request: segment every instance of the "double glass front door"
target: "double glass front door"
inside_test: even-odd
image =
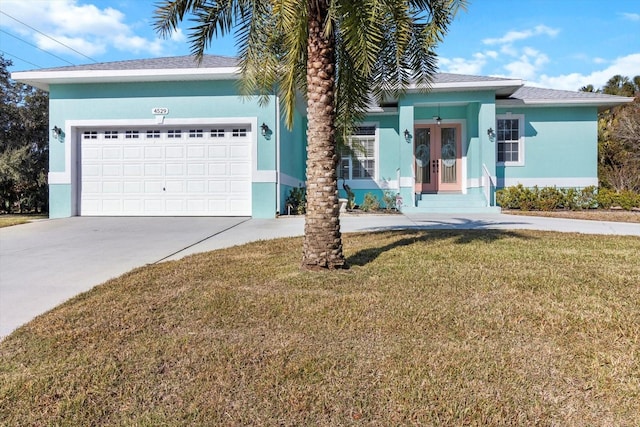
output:
[[[441,125],[417,125],[414,131],[414,145],[415,191],[422,193],[451,192],[461,192],[461,172],[462,166],[460,124],[443,124]]]

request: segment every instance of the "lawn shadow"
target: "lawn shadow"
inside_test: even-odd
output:
[[[453,239],[454,244],[468,244],[474,242],[482,242],[488,244],[506,238],[515,238],[527,240],[533,238],[512,230],[492,229],[472,229],[468,228],[442,229],[427,229],[417,226],[415,227],[410,227],[382,229],[377,229],[373,232],[377,233],[395,235],[404,237],[389,244],[381,247],[365,249],[358,252],[348,257],[346,261],[349,266],[363,266],[374,260],[385,252],[399,247],[411,245],[420,242],[429,242]]]

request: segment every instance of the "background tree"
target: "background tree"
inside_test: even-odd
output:
[[[11,79],[7,69],[12,63],[0,54],[0,212],[43,212],[48,210],[48,201],[46,175],[48,163],[48,95],[44,92],[23,84],[18,84]]]
[[[598,129],[598,136],[599,178],[601,186],[619,191],[627,190],[640,192],[640,76],[636,76],[632,79],[618,74],[609,79],[602,89],[602,93],[636,98],[633,103],[613,108],[599,114]]]
[[[307,269],[340,268],[345,265],[340,230],[336,169],[338,156],[337,141],[346,138],[355,123],[363,118],[371,95],[379,100],[387,93],[398,94],[411,83],[428,87],[436,71],[435,45],[441,41],[457,10],[464,5],[464,0],[224,0],[164,0],[155,12],[155,28],[164,36],[168,36],[190,14],[194,25],[188,31],[193,54],[200,59],[215,36],[237,30],[242,92],[248,95],[260,95],[263,102],[275,92],[279,93],[288,127],[292,127],[296,99],[301,93],[307,101],[307,205],[302,267]]]

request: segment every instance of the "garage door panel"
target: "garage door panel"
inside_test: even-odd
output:
[[[142,191],[142,182],[138,181],[124,181],[123,184],[123,193],[127,194],[136,193],[141,193]]]
[[[143,165],[141,164],[123,164],[123,176],[126,177],[139,177],[143,176]]]
[[[102,185],[102,193],[105,194],[119,194],[123,192],[122,186],[123,187],[121,182],[116,182],[104,181]]]
[[[195,132],[196,136],[190,137],[189,129],[173,130],[171,136],[167,129],[140,129],[141,138],[125,138],[127,129],[115,131],[98,130],[92,131],[92,139],[82,138],[80,150],[82,158],[81,177],[80,211],[81,215],[201,215],[240,216],[251,215],[251,153],[250,132],[246,132],[247,137],[235,135],[229,125],[225,133],[221,127],[214,132],[210,129]]]
[[[142,201],[139,199],[124,199],[123,202],[123,214],[127,214],[129,215],[144,211],[143,210],[142,207]]]
[[[82,169],[82,173],[83,177],[88,178],[100,178],[100,174],[101,168],[99,164],[83,164]]]
[[[144,148],[144,158],[147,159],[162,159],[163,157],[163,147],[157,146],[148,146]]]
[[[133,147],[129,146],[123,148],[123,159],[128,160],[140,160],[142,157],[143,148],[139,146],[135,146]]]
[[[228,156],[232,159],[246,159],[248,158],[250,153],[250,149],[248,145],[232,145],[230,151],[230,156]]]
[[[163,176],[164,172],[163,165],[158,163],[154,163],[150,164],[144,164],[144,175],[147,176]]]
[[[148,194],[155,193],[162,193],[163,191],[164,185],[164,181],[144,181],[144,193]]]
[[[102,159],[107,160],[120,160],[122,157],[122,151],[121,147],[104,147],[102,151]]]
[[[157,198],[152,199],[144,199],[144,211],[150,214],[160,214],[164,212],[164,200]]]
[[[228,173],[227,164],[227,163],[216,162],[214,163],[209,163],[208,166],[208,171],[210,176],[226,177]]]
[[[248,162],[234,162],[229,164],[230,168],[229,169],[229,175],[235,178],[238,177],[247,177]]]
[[[187,158],[190,159],[201,159],[205,157],[205,148],[203,145],[199,145],[195,146],[192,145],[187,147]]]
[[[183,176],[185,173],[185,168],[184,164],[180,163],[179,164],[173,163],[167,163],[165,167],[166,175],[169,176]]]
[[[168,146],[165,151],[167,160],[168,159],[182,159],[185,157],[184,148],[180,146]]]
[[[166,211],[170,213],[181,213],[185,212],[185,200],[183,199],[167,199],[165,207],[166,207]]]
[[[204,176],[205,174],[205,164],[203,163],[191,163],[187,165],[187,176]]]
[[[102,200],[102,210],[107,212],[120,213],[122,212],[122,208],[123,202],[121,199],[109,199],[107,198]]]
[[[102,176],[105,177],[120,177],[122,174],[122,164],[103,164],[102,171]]]

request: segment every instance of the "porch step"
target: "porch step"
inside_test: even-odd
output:
[[[449,194],[441,194],[422,194],[417,196],[417,207],[404,207],[402,211],[416,213],[498,213],[501,211],[500,207],[494,206],[488,206],[483,194],[461,194],[457,193]]]

